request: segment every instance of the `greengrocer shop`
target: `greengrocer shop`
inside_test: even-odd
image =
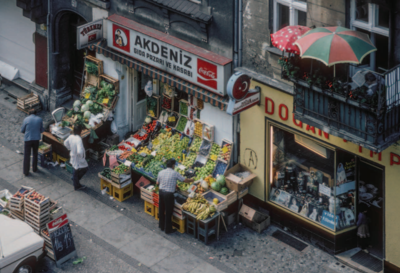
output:
[[[371,236],[369,252],[386,263],[399,266],[400,257],[399,245],[400,231],[398,227],[400,222],[396,212],[399,202],[400,185],[397,180],[400,175],[400,148],[395,144],[377,154],[366,148],[330,134],[322,130],[295,119],[293,108],[293,95],[266,85],[253,81],[252,85],[261,87],[261,106],[253,107],[241,113],[240,150],[240,162],[250,168],[257,176],[250,188],[246,201],[258,204],[268,210],[272,221],[304,240],[313,244],[332,254],[337,254],[357,247],[357,218],[362,204],[368,208],[368,216],[371,220],[369,226]]]

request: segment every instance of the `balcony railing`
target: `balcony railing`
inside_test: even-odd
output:
[[[369,93],[368,87],[363,86],[354,88],[348,81],[320,75],[316,73],[307,73],[297,66],[298,59],[281,59],[282,71],[282,77],[295,83],[294,108],[295,118],[331,134],[348,140],[365,147],[375,152],[380,152],[400,139],[400,66],[395,67],[379,77],[376,72],[376,90],[373,94]]]

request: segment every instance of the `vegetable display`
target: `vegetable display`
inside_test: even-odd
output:
[[[199,121],[195,121],[195,125],[194,134],[199,137],[202,137],[203,133],[202,134],[203,128],[203,124]]]
[[[146,166],[145,171],[147,172],[151,172],[155,178],[156,177],[157,177],[159,172],[163,170],[163,166],[162,162],[156,161],[157,160],[153,160]]]
[[[90,74],[94,74],[92,75],[98,76],[98,66],[94,63],[87,60],[86,59],[85,65],[86,71]]]
[[[147,114],[152,117],[155,117],[157,112],[157,99],[153,97],[148,97],[147,95],[146,99],[147,109]]]
[[[214,170],[215,166],[216,163],[214,161],[208,160],[204,167],[201,168],[197,167],[197,170],[195,167],[196,173],[195,181],[200,180],[202,180],[211,174],[212,174],[213,170]]]
[[[171,109],[171,99],[167,97],[164,96],[163,98],[162,107],[169,110]]]
[[[211,149],[210,154],[210,158],[215,161],[217,159],[221,149],[220,146],[215,143],[213,143]]]
[[[113,169],[112,172],[116,174],[124,174],[129,171],[130,168],[127,166],[123,164],[122,164],[118,166]]]
[[[192,144],[190,148],[190,151],[193,152],[197,153],[200,149],[201,143],[202,143],[202,139],[197,137],[195,137]]]
[[[186,102],[180,101],[179,104],[179,113],[184,116],[187,116],[188,114],[188,104]]]
[[[179,120],[177,127],[176,125],[176,130],[180,132],[183,132],[186,126],[187,122],[187,118],[183,116],[181,116]]]
[[[109,168],[104,168],[102,172],[99,174],[101,175],[108,179],[111,179],[111,169]]]

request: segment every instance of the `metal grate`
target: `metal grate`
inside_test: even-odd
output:
[[[299,251],[301,251],[305,249],[308,245],[293,237],[288,235],[285,233],[279,230],[277,230],[271,235],[275,238],[294,248]]]
[[[351,259],[353,261],[375,272],[379,272],[382,271],[383,267],[382,265],[382,261],[370,255],[363,251],[359,251],[359,252],[352,256]]]

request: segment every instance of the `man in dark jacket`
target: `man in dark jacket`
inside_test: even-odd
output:
[[[24,153],[23,172],[25,176],[29,176],[30,165],[31,149],[33,154],[32,161],[32,168],[33,172],[37,172],[38,150],[39,146],[39,142],[41,138],[41,135],[44,131],[42,118],[35,116],[36,112],[32,113],[32,114],[25,118],[21,127],[21,133],[25,133],[24,140]]]

